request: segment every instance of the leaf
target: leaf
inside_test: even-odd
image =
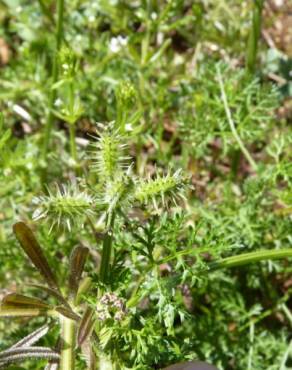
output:
[[[15,293],[13,293],[6,295],[3,299],[1,305],[15,307],[32,308],[49,309],[50,305],[36,298],[23,295]]]
[[[47,325],[44,325],[31,333],[10,347],[10,348],[29,347],[36,343],[39,340],[48,333],[49,327],[51,326]]]
[[[70,257],[70,264],[69,285],[70,294],[74,299],[76,295],[76,294],[78,290],[79,284],[84,267],[89,251],[88,247],[78,246],[73,249],[73,250]]]
[[[79,347],[83,346],[82,345],[88,338],[91,334],[94,326],[95,320],[94,315],[94,311],[92,308],[88,306],[85,311],[81,320],[78,331],[77,338],[77,342]]]
[[[48,309],[50,309],[50,306],[43,302],[37,299],[13,293],[8,295],[2,300],[0,308],[0,317],[12,317],[21,316],[26,317],[42,315],[46,314]]]
[[[11,130],[9,129],[7,130],[3,133],[1,138],[0,141],[0,150],[1,150],[9,139],[10,139],[11,135]]]
[[[75,321],[79,321],[80,320],[80,316],[70,309],[67,308],[62,306],[59,306],[55,308],[55,312],[56,311],[62,315],[70,319]]]
[[[3,368],[7,368],[7,363],[13,362],[20,361],[32,358],[51,359],[58,360],[60,357],[58,353],[47,347],[24,347],[26,348],[21,347],[23,348],[11,348],[7,350],[0,352],[0,369]]]
[[[60,292],[55,289],[39,284],[38,284],[31,283],[26,285],[42,290],[44,292],[45,292],[58,300],[58,302],[71,309],[70,305],[69,304]]]
[[[59,291],[59,287],[58,286],[57,281],[51,269],[50,268],[46,258],[43,253],[41,248],[32,231],[24,222],[19,222],[15,224],[14,223],[13,228],[14,232],[22,248],[34,265],[44,277],[50,287]]]
[[[44,310],[28,308],[18,308],[4,307],[0,307],[0,317],[33,317],[37,316],[44,315],[47,313]]]

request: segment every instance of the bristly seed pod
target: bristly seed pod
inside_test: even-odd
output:
[[[142,180],[138,180],[137,186],[134,195],[134,199],[141,203],[147,203],[151,200],[157,209],[157,201],[161,200],[164,205],[165,203],[165,198],[169,197],[175,202],[178,197],[183,197],[183,192],[186,182],[186,178],[182,177],[181,170],[177,170],[174,174],[167,173],[167,175],[163,176],[158,175],[155,179]]]
[[[121,172],[124,168],[128,166],[127,159],[128,161],[129,157],[124,156],[124,149],[126,146],[123,142],[123,137],[116,131],[112,132],[110,128],[101,133],[99,133],[99,137],[96,137],[96,142],[92,144],[92,148],[90,158],[92,161],[92,168],[98,173],[100,182],[105,183],[113,179],[117,176],[117,172]]]
[[[60,188],[57,184],[55,194],[48,188],[48,195],[43,195],[33,199],[38,206],[33,215],[34,220],[46,218],[51,221],[51,225],[50,232],[55,226],[59,227],[63,225],[71,230],[73,224],[83,224],[83,220],[85,216],[90,216],[94,213],[92,207],[94,203],[94,199],[92,196],[81,190],[75,185],[71,185],[66,188],[63,184]]]

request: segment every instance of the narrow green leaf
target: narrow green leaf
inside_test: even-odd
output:
[[[88,306],[85,311],[82,318],[78,329],[77,338],[77,342],[79,347],[83,346],[82,345],[88,338],[91,334],[94,326],[95,321],[94,314],[94,310],[90,307]]]
[[[69,286],[70,296],[74,299],[78,290],[79,284],[84,267],[89,251],[88,247],[78,246],[73,249],[73,250],[70,257],[70,265],[69,282]]]
[[[36,267],[46,280],[49,286],[54,289],[59,290],[55,276],[50,268],[46,258],[43,253],[41,248],[32,231],[26,224],[22,222],[17,222],[19,223],[14,224],[13,229],[16,236],[22,248],[34,265]]]
[[[212,263],[210,265],[211,270],[215,269],[235,267],[236,266],[240,266],[256,262],[267,260],[272,260],[281,259],[285,258],[292,257],[292,248],[284,248],[286,249],[272,250],[262,250],[248,253],[230,257],[225,258],[221,260],[215,261]]]

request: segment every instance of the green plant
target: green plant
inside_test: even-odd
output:
[[[63,38],[63,33],[64,11],[64,0],[59,0],[57,3],[57,13],[56,28],[55,39],[56,37],[55,44],[56,42],[54,53],[52,60],[52,83],[50,87],[50,90],[48,106],[48,111],[46,123],[44,136],[43,147],[42,151],[43,159],[46,160],[47,158],[48,148],[50,141],[51,133],[53,122],[54,117],[53,108],[56,98],[56,89],[54,89],[54,84],[57,82],[59,70],[58,56],[58,52],[60,51]],[[41,6],[44,2],[40,2]],[[42,9],[46,9],[43,7],[42,5]]]
[[[262,12],[264,4],[264,0],[255,0],[253,6],[252,17],[251,28],[248,39],[246,57],[246,64],[248,71],[252,73],[255,71],[258,46],[258,44],[261,32]]]
[[[27,338],[10,353],[2,354],[0,364],[12,370],[39,370],[44,368],[49,357],[56,362],[62,358],[62,366],[86,368],[86,358],[96,359],[96,367],[151,370],[186,361],[206,361],[221,370],[283,370],[290,366],[291,342],[290,282],[291,270],[291,131],[288,119],[289,72],[288,50],[283,47],[288,32],[284,32],[279,43],[273,33],[285,25],[285,14],[274,11],[272,17],[262,17],[263,44],[255,49],[259,35],[260,16],[255,2],[234,0],[182,1],[66,1],[60,14],[61,2],[52,0],[2,0],[0,4],[0,53],[1,75],[0,107],[4,118],[0,126],[0,261],[0,296],[3,310],[9,304],[19,308],[33,303],[50,306],[47,312],[30,320],[25,316],[0,320],[0,351],[4,351],[22,338]],[[39,283],[38,272],[23,261],[10,226],[21,219],[35,231],[65,301],[60,302],[50,294],[48,285],[36,290],[30,283]],[[73,255],[83,248],[89,250],[81,285],[85,290],[75,308],[70,301],[68,279]],[[77,343],[72,355],[72,344],[64,351],[57,347],[61,331],[68,341]],[[62,41],[57,51],[58,20],[63,19],[57,15],[64,15]],[[249,59],[259,67],[256,74],[247,72]],[[72,311],[79,316],[62,327],[63,322]],[[269,64],[276,46],[279,65]],[[93,138],[96,122],[112,122],[98,127],[97,138]],[[57,63],[57,76],[53,82],[53,60]],[[50,113],[52,121],[50,133],[46,136]],[[92,331],[80,348],[78,342]],[[78,335],[78,328],[84,325],[84,332]],[[50,141],[44,155],[46,137]],[[51,370],[58,366],[54,363],[47,366]],[[245,40],[252,39],[249,50]],[[13,365],[15,358],[23,359]],[[264,11],[269,12],[268,2]]]
[[[178,250],[176,245],[177,241],[172,228],[173,239],[171,253],[165,256],[159,240],[164,244],[168,238],[159,227],[156,215],[161,213],[160,204],[168,204],[167,198],[171,197],[175,200],[182,192],[186,181],[179,171],[152,179],[140,179],[132,173],[132,166],[127,163],[128,158],[124,154],[123,136],[119,134],[118,129],[112,124],[99,134],[90,156],[93,163],[93,170],[97,172],[99,183],[91,190],[92,196],[72,185],[68,188],[58,188],[55,196],[51,190],[47,196],[42,196],[37,199],[38,207],[35,215],[37,219],[51,220],[51,228],[63,224],[70,230],[78,228],[87,223],[97,238],[97,224],[102,235],[96,239],[99,250],[102,243],[98,278],[80,280],[89,248],[79,246],[71,252],[67,292],[65,297],[65,286],[61,289],[31,230],[22,222],[15,224],[14,229],[16,236],[25,252],[46,280],[48,287],[33,285],[58,301],[58,305],[53,306],[49,303],[18,294],[9,295],[4,298],[0,311],[2,316],[30,316],[45,315],[59,319],[61,335],[60,350],[54,350],[25,345],[17,345],[17,352],[13,348],[2,352],[2,365],[6,366],[7,362],[30,357],[43,357],[59,363],[60,370],[71,370],[75,368],[76,356],[75,347],[77,343],[85,353],[90,368],[95,369],[98,362],[100,370],[104,367],[115,369],[146,367],[163,359],[158,352],[154,359],[149,356],[153,350],[152,346],[163,337],[164,329],[170,338],[174,335],[173,328],[174,321],[177,314],[182,321],[188,317],[187,311],[176,305],[172,296],[167,292],[191,276],[195,280],[197,272],[210,274],[218,269],[237,266],[268,259],[278,259],[292,256],[292,249],[261,251],[209,261],[198,260],[194,266],[188,266],[182,256],[198,256],[208,248]],[[157,298],[157,312],[160,324],[157,326],[151,318],[136,317],[137,311],[143,299],[149,294]],[[167,280],[158,273],[163,265],[171,262],[173,259],[184,268],[186,274],[181,277],[176,273]],[[129,210],[140,205],[146,207],[148,214],[145,226],[137,221],[128,219]],[[138,285],[131,283],[131,273],[125,263],[131,263]],[[31,334],[34,344],[34,338],[39,339],[39,331]],[[122,246],[126,241],[132,245],[130,250]],[[181,232],[179,221],[176,226],[177,232]],[[89,290],[89,281],[93,282],[93,289]],[[127,354],[128,346],[132,347],[132,352]],[[171,342],[166,341],[165,345],[170,346]],[[159,346],[163,356],[163,346]],[[82,296],[86,303],[81,304]],[[116,233],[122,227],[124,231]]]

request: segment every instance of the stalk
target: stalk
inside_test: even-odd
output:
[[[286,249],[274,250],[262,250],[254,252],[239,255],[225,258],[210,264],[210,269],[213,270],[224,268],[229,268],[233,267],[240,266],[256,262],[267,260],[274,260],[292,257],[292,248],[284,248]]]
[[[75,133],[75,124],[70,123],[69,125],[70,143],[70,152],[71,156],[73,159],[75,163],[76,166],[77,162],[77,153]]]
[[[245,146],[238,133],[235,126],[228,103],[226,94],[223,82],[221,71],[219,66],[217,66],[217,76],[220,88],[222,101],[224,106],[226,116],[232,133],[241,151],[255,172],[257,172],[258,168],[256,162],[255,162]]]
[[[113,229],[115,216],[114,213],[111,217],[110,225],[108,230],[105,236],[103,243],[102,255],[100,271],[100,281],[103,283],[107,283],[110,269],[110,262],[112,250],[113,233]]]
[[[56,46],[52,69],[52,85],[56,84],[58,77],[58,53],[61,47],[63,35],[63,30],[64,8],[64,0],[57,0],[57,13],[56,36]],[[43,160],[47,160],[48,149],[50,141],[53,122],[54,117],[53,112],[53,108],[56,97],[56,89],[51,88],[49,98],[48,108],[49,110],[46,123],[44,134],[44,138],[42,152],[42,156]]]
[[[54,19],[50,11],[46,5],[44,1],[45,0],[38,0],[40,7],[45,16],[46,16],[53,26],[55,24]]]
[[[72,320],[63,316],[60,316],[61,326],[61,346],[60,370],[74,370],[75,366],[75,356],[74,351],[76,340],[76,329],[75,322]]]
[[[70,153],[75,163],[76,166],[77,164],[77,156],[76,137],[76,130],[75,128],[76,122],[75,118],[74,121],[69,122],[70,145]],[[69,83],[69,107],[70,113],[74,118],[74,87],[72,79],[71,79]]]
[[[247,68],[249,72],[253,73],[255,69],[256,60],[258,47],[258,43],[260,36],[261,31],[262,15],[262,11],[264,3],[264,0],[254,0],[254,4],[252,18],[252,25],[247,44],[246,65]]]

